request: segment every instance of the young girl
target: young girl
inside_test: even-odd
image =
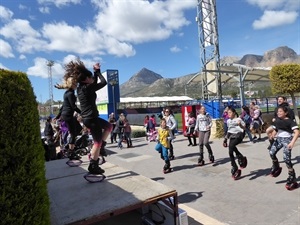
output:
[[[171,168],[170,161],[168,154],[168,150],[170,147],[170,143],[174,138],[172,131],[166,124],[166,119],[162,118],[161,121],[160,127],[158,130],[158,134],[157,138],[158,142],[155,148],[161,155],[161,157],[165,162],[165,164],[163,168],[163,172],[166,173],[171,172]]]
[[[127,144],[127,148],[132,148],[133,146],[132,147],[131,132],[131,127],[129,122],[127,118],[125,116],[124,123],[124,133]]]
[[[250,115],[250,109],[246,106],[242,106],[242,112],[240,116],[240,117],[245,123],[245,131],[249,138],[250,142],[254,142],[253,141],[252,135],[250,129],[250,125],[252,121],[252,119]]]
[[[198,161],[198,163],[201,167],[205,163],[203,159],[203,151],[204,145],[207,149],[209,154],[209,159],[212,163],[214,162],[214,158],[213,153],[211,147],[209,143],[210,133],[211,135],[212,120],[211,116],[207,113],[206,112],[206,108],[203,106],[202,105],[199,111],[199,115],[197,116],[195,128],[194,133],[195,135],[197,131],[198,132],[199,138],[199,147],[200,155]]]
[[[253,118],[251,126],[251,128],[253,135],[254,135],[253,140],[260,140],[259,141],[261,140],[261,136],[262,122],[263,121],[261,116],[262,116],[261,110],[260,110],[258,105],[255,105],[254,107]],[[259,138],[257,139],[256,134],[257,132],[259,136]]]
[[[193,112],[190,112],[188,116],[187,124],[187,128],[186,135],[188,139],[189,143],[188,146],[196,146],[196,135],[194,133],[196,123],[196,119]],[[192,145],[192,140],[191,140],[193,137],[193,143]]]
[[[89,129],[92,136],[94,144],[91,151],[91,159],[88,167],[88,171],[92,174],[102,174],[105,172],[99,165],[99,155],[106,156],[106,152],[104,147],[106,142],[105,141],[109,135],[112,129],[112,125],[107,121],[99,117],[99,113],[97,108],[96,101],[97,96],[96,92],[106,86],[107,82],[101,73],[100,68],[100,64],[96,63],[93,67],[94,71],[94,77],[92,72],[87,69],[83,63],[79,59],[75,61],[72,61],[66,65],[66,76],[73,76],[77,78],[78,85],[77,90],[77,95],[80,103],[82,120],[84,125]]]
[[[166,124],[169,128],[171,131],[174,137],[176,126],[177,128],[177,123],[172,113],[170,108],[166,108],[164,112],[165,113],[164,117],[166,122]],[[174,160],[175,156],[174,155],[173,145],[170,141],[169,146],[170,144],[169,151],[169,156],[170,160]]]
[[[238,159],[238,163],[241,168],[246,168],[247,164],[247,158],[242,155],[238,150],[236,146],[240,143],[241,143],[244,137],[245,122],[240,118],[238,117],[237,116],[236,110],[233,108],[229,108],[228,111],[229,118],[227,121],[228,130],[226,136],[224,140],[224,147],[227,147],[227,139],[229,139],[229,155],[231,162],[232,167],[231,171],[233,179],[237,179],[241,175],[241,171],[238,167],[235,161],[234,152]]]
[[[291,151],[299,135],[299,129],[297,125],[293,120],[288,117],[288,108],[284,106],[279,106],[277,112],[278,118],[274,121],[273,128],[274,130],[272,134],[272,138],[276,137],[276,141],[273,143],[269,152],[273,163],[271,170],[271,174],[274,178],[280,175],[281,171],[278,160],[276,156],[277,152],[283,147],[283,158],[286,165],[288,169],[288,176],[286,186],[287,189],[290,190],[297,188],[298,185],[296,181],[296,176],[291,159]]]

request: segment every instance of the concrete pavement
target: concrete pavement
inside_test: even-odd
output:
[[[280,176],[276,178],[269,176],[271,161],[267,149],[268,142],[263,134],[263,140],[254,144],[249,142],[247,137],[244,142],[238,145],[238,149],[248,158],[248,167],[242,170],[241,179],[234,181],[230,173],[231,167],[227,149],[223,147],[221,139],[211,139],[211,144],[215,158],[215,163],[209,163],[207,150],[204,155],[206,163],[203,167],[196,166],[199,153],[199,146],[188,147],[187,139],[180,134],[176,139],[174,144],[175,160],[171,161],[171,165],[174,171],[168,174],[163,174],[162,169],[164,164],[159,155],[154,149],[156,143],[152,142],[148,143],[144,138],[139,138],[133,139],[134,148],[125,148],[118,150],[116,144],[107,144],[108,154],[107,161],[152,179],[156,181],[171,187],[177,190],[179,198],[179,207],[187,211],[189,216],[195,220],[195,224],[221,224],[240,225],[244,224],[273,225],[293,225],[300,224],[300,188],[292,191],[286,190],[285,186],[287,175],[287,169],[282,159],[282,150],[277,154],[283,169]],[[300,185],[300,141],[298,140],[292,152],[292,159],[297,176],[297,181]]]

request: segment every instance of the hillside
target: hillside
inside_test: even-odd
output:
[[[198,72],[191,74],[185,75],[175,78],[163,78],[163,76],[152,71],[146,68],[142,68],[139,72],[135,74],[126,82],[120,85],[120,89],[121,97],[140,97],[163,96],[181,96],[186,95],[193,98],[198,98],[201,94],[201,84],[193,82],[186,86],[186,83]],[[246,54],[241,58],[234,56],[226,56],[221,59],[221,63],[235,63],[245,65],[251,67],[270,67],[278,64],[287,63],[300,63],[300,57],[293,49],[283,46],[266,52],[262,55]],[[227,86],[223,86],[224,89],[228,88],[232,88],[232,84],[228,84]],[[265,84],[256,83],[255,86],[259,88]]]

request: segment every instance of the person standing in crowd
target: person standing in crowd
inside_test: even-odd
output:
[[[78,84],[77,90],[78,98],[80,103],[81,109],[81,115],[83,123],[90,131],[91,135],[92,135],[94,144],[91,151],[91,158],[90,163],[88,167],[88,171],[92,174],[102,174],[105,172],[99,165],[99,155],[106,156],[106,153],[104,148],[105,144],[105,141],[109,135],[112,129],[112,125],[107,121],[99,117],[99,113],[97,109],[96,100],[97,96],[96,91],[97,91],[107,85],[107,82],[101,73],[100,68],[100,64],[96,63],[93,67],[94,71],[94,77],[91,71],[90,72],[78,58],[76,61],[72,61],[68,63],[65,67],[66,71],[65,78],[72,77],[76,78]],[[101,81],[98,83],[98,79]]]
[[[201,167],[205,163],[203,159],[204,150],[204,146],[206,147],[209,155],[209,159],[213,164],[214,160],[214,156],[211,147],[209,143],[209,139],[211,134],[212,120],[211,116],[206,112],[206,110],[205,106],[201,106],[197,117],[196,122],[194,133],[198,132],[199,140],[199,154],[198,163]]]
[[[116,123],[116,119],[114,113],[112,112],[109,116],[108,122],[112,125],[112,130],[110,134],[110,136],[111,144],[116,143],[117,143],[116,138],[116,134],[112,131],[115,129]]]
[[[196,123],[196,119],[193,112],[190,112],[188,115],[187,124],[186,135],[188,139],[189,144],[187,145],[190,146],[194,146],[198,145],[196,143],[196,134],[194,132]],[[192,140],[193,138],[193,142],[192,144]]]
[[[245,131],[249,138],[250,142],[253,142],[253,138],[250,130],[250,124],[252,123],[252,119],[250,115],[250,109],[246,106],[242,106],[242,112],[240,116],[240,117],[245,123]]]
[[[172,113],[170,108],[166,108],[165,110],[165,114],[164,117],[166,121],[166,125],[168,126],[171,131],[173,136],[175,135],[175,130],[177,126],[177,123]],[[174,160],[175,156],[174,155],[174,151],[172,141],[170,141],[169,146],[169,158],[170,160]]]
[[[149,129],[149,115],[146,115],[144,119],[144,123],[146,135],[146,141],[148,141]]]
[[[277,112],[279,107],[283,106],[287,108],[288,110],[288,116],[291,120],[295,120],[295,116],[293,110],[290,108],[288,103],[286,97],[282,96],[278,96],[277,98],[277,102],[278,106],[276,107],[274,111],[274,115],[272,119],[272,123],[274,123],[278,117]],[[272,134],[274,130],[272,124],[271,126],[267,128],[266,133],[268,137],[270,143],[268,147],[268,149],[269,151],[274,141],[273,137],[272,139]]]
[[[125,128],[124,126],[125,116],[122,112],[119,116],[119,119],[117,120],[115,128],[113,132],[117,135],[118,135],[118,148],[121,149],[123,148],[123,145],[122,144],[125,133],[124,128]]]
[[[133,147],[131,137],[131,126],[127,118],[125,116],[124,123],[124,133],[127,144],[127,148],[131,148]]]
[[[44,146],[46,150],[45,153],[45,157],[46,161],[53,160],[57,159],[56,158],[56,151],[54,143],[54,130],[51,123],[52,122],[52,118],[50,116],[46,119],[44,131],[44,135],[46,139],[46,142]]]
[[[45,136],[48,143],[51,142],[53,142],[54,131],[51,123],[52,119],[50,116],[48,117],[47,118],[45,123],[44,132],[44,136]]]
[[[69,159],[72,160],[79,160],[81,157],[74,152],[76,137],[81,131],[81,129],[77,131],[78,127],[77,125],[78,123],[77,119],[74,115],[74,112],[81,113],[81,110],[77,107],[76,102],[76,100],[75,91],[77,87],[77,83],[74,77],[69,77],[65,80],[64,80],[63,84],[56,84],[55,87],[59,89],[66,89],[66,90],[63,97],[63,103],[58,115],[55,117],[55,121],[56,120],[60,118],[66,123],[70,135],[69,144]]]
[[[227,133],[228,128],[227,125],[227,121],[229,117],[228,116],[228,109],[229,107],[228,106],[226,107],[225,108],[222,115],[223,120],[223,124],[224,136],[224,138]]]
[[[234,152],[238,159],[238,163],[241,168],[246,168],[247,164],[247,158],[242,155],[239,151],[236,146],[241,143],[244,137],[245,122],[240,118],[238,116],[235,109],[233,108],[229,108],[228,111],[229,118],[227,122],[228,130],[222,146],[227,147],[227,141],[229,138],[229,155],[231,162],[232,170],[231,168],[231,173],[233,178],[236,179],[241,175],[241,171],[238,167],[235,161],[235,159]]]
[[[251,102],[250,103],[249,107],[250,115],[253,119],[254,115],[254,112],[256,103],[253,101]]]
[[[256,140],[260,141],[261,139],[261,134],[263,122],[262,117],[262,113],[258,105],[255,105],[254,108],[253,116],[252,118],[252,122],[250,126],[253,134],[253,141],[257,141]],[[257,140],[256,133],[258,133],[258,138]]]
[[[295,172],[293,168],[293,164],[291,161],[291,153],[297,139],[299,135],[299,128],[295,121],[288,117],[289,109],[285,106],[279,106],[277,109],[277,117],[273,125],[272,139],[277,139],[273,142],[269,151],[271,159],[273,164],[271,170],[271,176],[275,177],[279,176],[281,172],[281,168],[279,164],[278,160],[276,156],[277,152],[283,147],[283,159],[288,169],[288,176],[286,186],[287,190],[291,190],[297,187],[298,185],[296,181],[296,176]]]
[[[161,157],[165,162],[165,164],[163,168],[163,172],[166,173],[171,172],[171,167],[170,160],[168,155],[168,151],[171,142],[174,138],[172,131],[166,124],[166,119],[164,118],[162,118],[160,123],[160,127],[158,130],[157,140],[158,142],[156,146],[155,145],[155,150],[156,150],[160,153]]]

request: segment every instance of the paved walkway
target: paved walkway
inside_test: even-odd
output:
[[[238,146],[239,150],[248,158],[248,167],[242,170],[242,175],[240,179],[235,181],[231,178],[230,172],[231,168],[227,149],[223,147],[221,139],[212,139],[212,147],[216,160],[213,164],[208,162],[208,155],[206,149],[204,157],[207,164],[202,167],[196,166],[199,150],[198,146],[188,147],[186,138],[180,135],[175,139],[174,148],[176,159],[171,162],[174,172],[167,174],[163,174],[162,169],[164,164],[159,155],[154,149],[156,143],[153,142],[147,143],[144,138],[133,139],[134,148],[118,150],[116,144],[107,144],[109,155],[107,161],[145,176],[176,189],[178,191],[180,207],[188,212],[188,215],[194,219],[196,224],[221,224],[240,225],[244,224],[273,225],[293,225],[300,224],[300,188],[292,191],[286,191],[285,186],[287,175],[287,169],[282,160],[282,149],[278,154],[283,169],[281,175],[275,179],[268,175],[271,167],[271,161],[268,152],[266,148],[268,144],[263,134],[263,141],[252,144],[246,140]],[[300,182],[300,141],[298,141],[292,152],[292,159],[297,175],[297,181]]]

